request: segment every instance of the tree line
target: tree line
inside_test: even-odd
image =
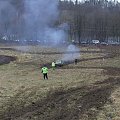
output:
[[[109,40],[110,39],[119,41],[120,39],[120,3],[114,0],[115,1],[99,0],[85,0],[81,1],[81,2],[77,0],[74,2],[71,0],[58,0],[59,2],[58,6],[59,12],[59,16],[57,20],[55,21],[54,22],[54,27],[56,27],[64,23],[68,24],[68,28],[64,30],[67,32],[68,36],[68,40],[75,40],[79,42],[81,42],[83,40],[87,40],[98,39],[101,41]],[[21,16],[24,14],[24,4],[23,0],[10,0],[10,4],[16,9],[16,11],[12,10],[9,6],[8,8],[4,10],[0,9],[1,16],[0,17],[0,36],[2,36],[6,34],[13,34],[19,36],[24,36],[24,32],[25,30],[24,25],[25,23]],[[12,28],[11,30],[8,28]]]
[[[97,39],[101,41],[104,41],[110,39],[119,41],[120,37],[120,3],[116,1],[98,0],[85,0],[81,2],[80,2],[77,0],[74,2],[70,0],[66,0],[62,1],[60,0],[59,3],[59,8],[61,12],[60,22],[66,22],[68,23],[70,27],[68,32],[69,34],[69,39],[73,39],[78,41],[87,40]]]

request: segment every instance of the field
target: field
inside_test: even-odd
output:
[[[65,46],[60,47],[56,48],[52,48],[43,46],[9,46],[1,45],[0,48],[0,96],[0,114],[0,120],[120,120],[120,46],[79,46],[80,52],[80,57],[76,66],[74,63],[64,65],[53,70],[51,67],[51,61],[61,59],[66,48]],[[47,64],[49,69],[48,75],[49,79],[44,81],[41,71],[41,67],[45,64]],[[14,57],[10,59],[6,57]],[[11,62],[8,61],[11,60]]]

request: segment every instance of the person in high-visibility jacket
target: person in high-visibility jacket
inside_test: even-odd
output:
[[[52,65],[53,70],[55,70],[55,62],[53,60]]]
[[[47,76],[48,70],[48,69],[45,65],[44,68],[43,66],[41,70],[43,70],[41,72],[43,73],[43,77],[44,79],[48,79],[48,74]]]

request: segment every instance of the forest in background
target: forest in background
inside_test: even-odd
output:
[[[60,1],[59,7],[61,12],[59,22],[66,22],[68,23],[70,27],[69,31],[70,39],[74,39],[79,41],[84,40],[99,39],[97,40],[104,41],[110,39],[114,40],[119,41],[120,33],[120,3],[116,1],[98,0],[90,0],[79,2],[78,1],[78,0],[74,3],[70,0],[69,1],[65,0],[64,1]]]
[[[77,0],[74,2],[71,0],[65,0],[63,1],[59,0],[58,8],[59,10],[59,18],[48,25],[56,28],[62,24],[68,26],[64,28],[64,30],[68,35],[68,39],[69,41],[74,40],[80,43],[81,41],[86,40],[98,39],[102,42],[109,40],[120,41],[120,3],[117,1],[97,0],[85,0],[81,1],[81,2]],[[1,39],[4,35],[10,36],[9,40],[10,39],[18,39],[25,37],[25,30],[24,26],[25,22],[21,17],[24,13],[24,4],[23,0],[10,0],[10,4],[16,9],[16,11],[10,14],[8,14],[9,8],[8,9],[0,10],[1,16],[2,16],[0,19],[4,19],[5,20],[0,20],[0,35]],[[34,37],[29,36],[29,39],[33,39]],[[12,31],[9,31],[9,28],[12,28]],[[12,38],[11,37],[12,34]]]

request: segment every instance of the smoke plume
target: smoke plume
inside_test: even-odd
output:
[[[67,48],[65,53],[62,58],[63,61],[74,61],[76,59],[80,58],[80,49],[78,48],[74,45],[69,45]]]
[[[65,28],[63,27],[55,26],[55,22],[58,18],[59,14],[58,5],[58,0],[16,0],[7,0],[3,1],[0,1],[0,27],[1,27],[3,31],[0,31],[0,33],[9,34],[13,34],[17,36],[18,38],[19,39],[24,40],[22,39],[34,40],[38,40],[42,43],[45,43],[54,45],[58,44],[66,39],[66,35],[63,29]]]

